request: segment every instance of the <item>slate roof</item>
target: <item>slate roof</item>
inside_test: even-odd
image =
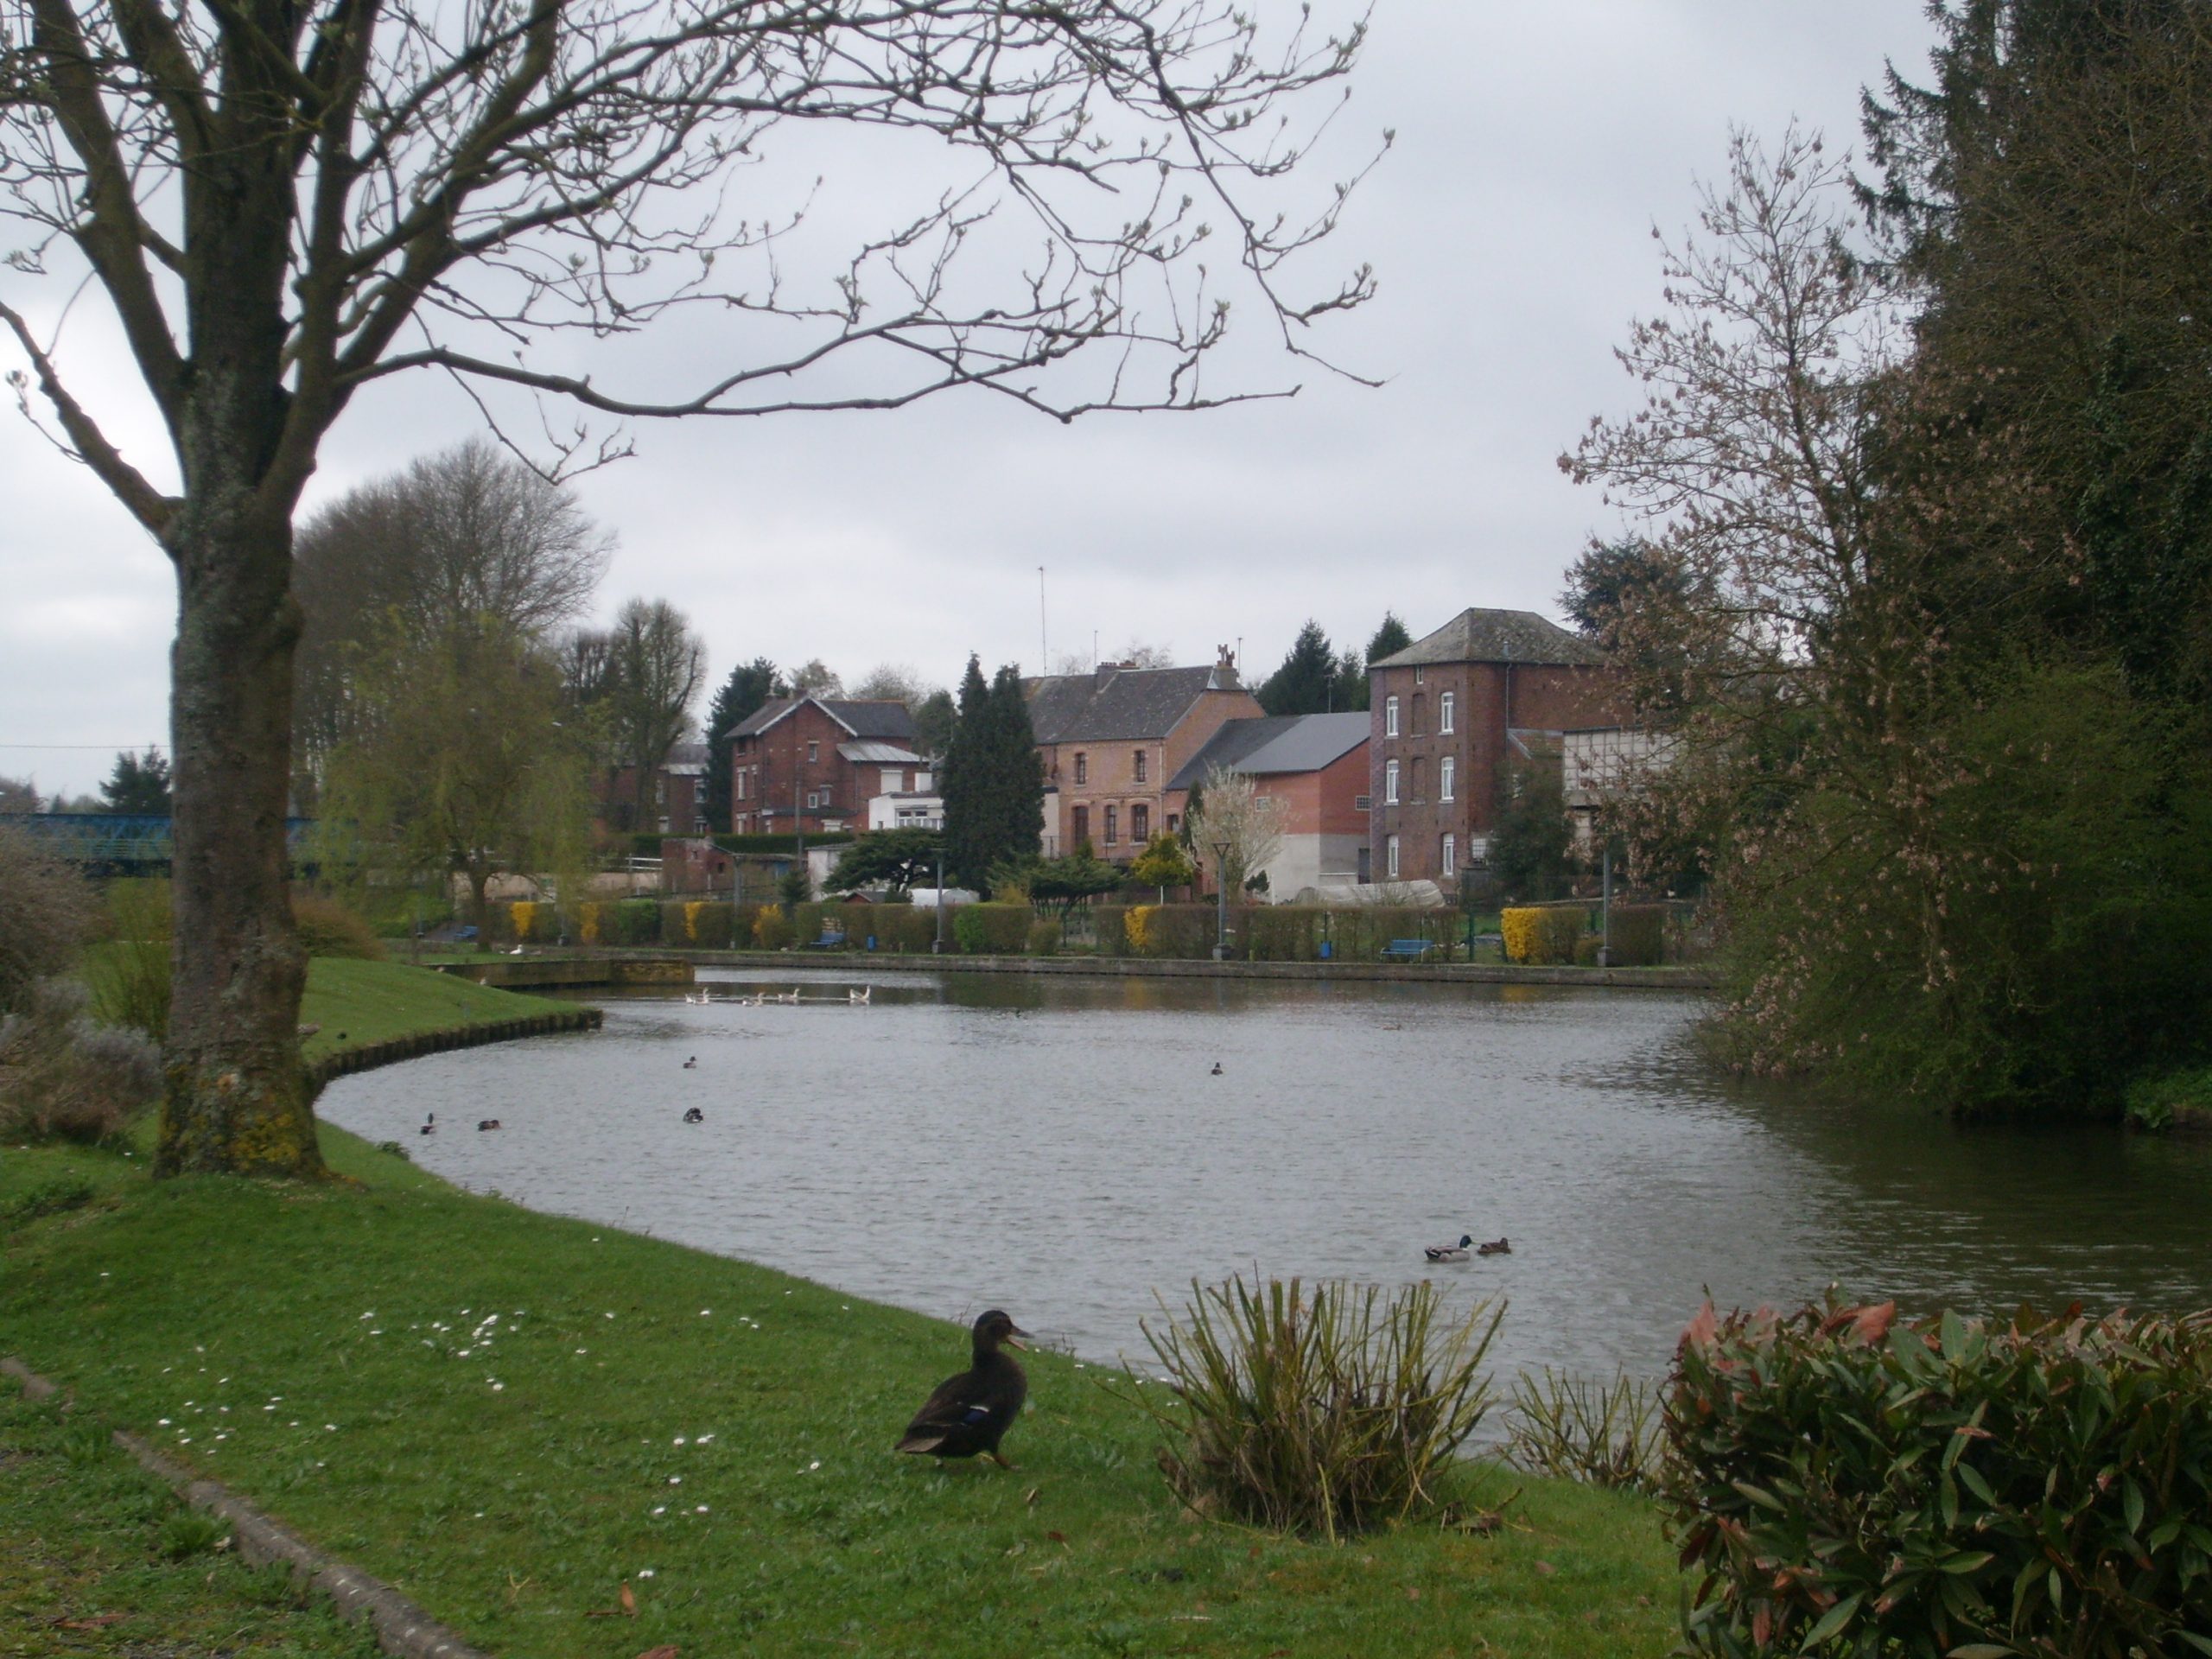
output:
[[[1186,790],[1198,784],[1213,766],[1254,776],[1320,771],[1370,738],[1371,716],[1366,712],[1351,713],[1245,719],[1227,721],[1209,742],[1180,769],[1168,785],[1169,790]]]
[[[1039,743],[1157,739],[1168,734],[1202,696],[1210,690],[1244,690],[1232,671],[1206,666],[1153,670],[1119,669],[1100,675],[1052,676],[1023,681],[1035,741]]]
[[[1516,663],[1550,665],[1595,665],[1606,660],[1599,647],[1536,613],[1529,611],[1470,607],[1437,630],[1400,652],[1370,664],[1371,669],[1454,663]]]
[[[857,739],[910,740],[916,734],[912,715],[905,703],[893,700],[865,700],[809,697],[771,700],[733,730],[732,737],[755,735],[768,729],[806,702],[813,702]]]
[[[663,764],[664,769],[674,772],[703,772],[709,758],[708,746],[705,742],[678,742],[671,747]]]

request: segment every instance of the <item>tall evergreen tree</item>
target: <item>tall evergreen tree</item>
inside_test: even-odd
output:
[[[715,832],[726,831],[732,821],[732,782],[728,747],[731,733],[772,698],[787,695],[772,662],[763,656],[734,667],[715,694],[709,708],[704,736],[708,749],[706,816]]]
[[[946,868],[950,880],[963,886],[979,886],[989,868],[988,715],[991,690],[981,672],[979,658],[971,654],[958,691],[958,710],[946,748],[939,782],[944,804]]]
[[[149,747],[143,757],[126,751],[118,754],[114,768],[99,790],[107,810],[113,813],[165,817],[172,811],[168,764],[157,747]]]
[[[1043,768],[1018,667],[1006,664],[995,674],[990,690],[990,714],[993,862],[1034,857],[1040,850],[1044,790]]]
[[[1338,659],[1330,641],[1316,620],[1308,619],[1278,669],[1256,690],[1255,696],[1267,714],[1274,717],[1330,712],[1344,706],[1338,701]]]
[[[1402,621],[1392,612],[1386,612],[1385,617],[1368,643],[1365,656],[1365,666],[1370,669],[1376,662],[1406,648],[1413,643],[1413,639]]]

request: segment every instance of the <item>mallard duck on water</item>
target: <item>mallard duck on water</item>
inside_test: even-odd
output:
[[[1465,1262],[1471,1258],[1471,1235],[1463,1234],[1456,1244],[1440,1244],[1423,1247],[1426,1259],[1433,1262]]]
[[[1509,1238],[1502,1237],[1495,1241],[1484,1243],[1477,1247],[1478,1254],[1485,1256],[1511,1254]]]
[[[963,1459],[982,1454],[1007,1470],[1015,1468],[998,1451],[999,1442],[1022,1408],[1027,1391],[1026,1375],[1018,1363],[1001,1351],[1001,1346],[1022,1347],[1015,1338],[1026,1335],[1003,1310],[994,1309],[981,1314],[973,1325],[971,1368],[941,1382],[915,1415],[895,1449],[901,1452]]]

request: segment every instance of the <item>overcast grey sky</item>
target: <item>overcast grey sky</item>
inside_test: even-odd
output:
[[[1917,0],[1558,0],[1540,7],[1468,0],[1383,0],[1338,137],[1347,145],[1393,126],[1397,147],[1364,188],[1313,273],[1364,260],[1376,265],[1380,296],[1328,333],[1333,356],[1386,383],[1371,390],[1300,366],[1299,397],[1190,416],[1098,416],[1063,427],[984,393],[942,397],[901,412],[640,427],[636,458],[578,483],[586,507],[621,541],[598,607],[605,615],[633,594],[669,598],[707,639],[714,681],[739,659],[824,660],[850,679],[887,660],[951,683],[969,652],[1033,671],[1039,658],[1039,565],[1043,565],[1051,654],[1147,641],[1195,662],[1239,639],[1253,679],[1270,671],[1309,615],[1341,645],[1362,642],[1389,607],[1419,636],[1469,604],[1554,610],[1563,569],[1591,532],[1609,528],[1594,493],[1570,486],[1554,462],[1591,416],[1631,402],[1611,352],[1630,315],[1659,303],[1653,222],[1675,232],[1694,213],[1695,180],[1720,173],[1732,121],[1770,136],[1794,117],[1856,147],[1858,93],[1891,60],[1918,71],[1931,36]],[[167,563],[90,477],[60,457],[10,411],[0,415],[0,771],[68,794],[93,789],[119,746],[167,741],[167,665],[175,597]],[[438,382],[414,375],[365,396],[327,442],[309,504],[475,431],[474,410]],[[129,374],[96,323],[70,323],[79,375]],[[161,453],[150,426],[123,427],[128,453]],[[28,300],[24,280],[0,269],[0,295]],[[867,179],[846,179],[848,206],[865,207]],[[1281,380],[1294,371],[1261,360],[1245,372]],[[1262,17],[1290,13],[1290,0],[1255,0]]]

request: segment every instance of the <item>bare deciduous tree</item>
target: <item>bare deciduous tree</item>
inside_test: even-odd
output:
[[[1232,897],[1241,897],[1248,881],[1262,872],[1281,850],[1285,809],[1281,799],[1262,794],[1249,775],[1209,766],[1187,823],[1191,846],[1219,864],[1215,878]]]
[[[950,388],[981,387],[1060,419],[1102,408],[1197,409],[1228,400],[1200,372],[1227,330],[1231,283],[1301,356],[1313,324],[1370,296],[1366,270],[1297,296],[1290,262],[1336,228],[1344,188],[1306,214],[1282,188],[1311,142],[1286,122],[1352,67],[1365,24],[1319,36],[1307,12],[1279,45],[1225,0],[1076,0],[1039,8],[974,0],[764,7],[742,0],[521,0],[510,6],[453,6],[400,0],[243,0],[220,5],[10,0],[0,15],[0,209],[10,219],[0,321],[25,362],[17,391],[170,555],[181,592],[174,674],[178,963],[157,1167],[312,1175],[321,1168],[295,1029],[303,965],[287,912],[282,820],[289,778],[296,602],[290,588],[292,515],[326,435],[362,388],[413,369],[440,371],[491,404],[506,391],[564,400],[580,420],[896,408]],[[923,142],[936,174],[815,281],[792,251],[814,173],[805,145],[823,130]],[[118,445],[98,357],[63,333],[69,297],[87,280],[114,315],[175,455],[152,472]],[[697,384],[626,392],[548,334],[566,329],[586,345],[682,320],[696,337]],[[620,452],[620,440],[544,422],[547,440],[578,464]]]
[[[705,650],[683,614],[665,601],[632,600],[624,606],[607,634],[608,686],[605,699],[613,752],[618,764],[633,769],[632,823],[641,826],[647,823],[647,804],[656,771],[690,727],[690,711],[705,679]]]
[[[414,463],[403,474],[354,489],[305,520],[296,536],[294,579],[303,622],[296,658],[295,738],[303,784],[311,788],[332,748],[346,735],[353,660],[395,623],[427,639],[461,621],[494,620],[532,640],[541,640],[582,611],[607,565],[614,539],[596,527],[570,493],[480,436]]]

